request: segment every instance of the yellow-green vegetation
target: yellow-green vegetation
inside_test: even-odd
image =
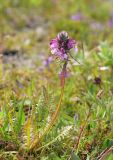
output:
[[[113,160],[113,102],[113,17],[112,0],[104,1],[106,0],[66,0],[51,0],[47,1],[43,0],[1,0],[0,3],[0,160]],[[49,66],[45,66],[44,62],[51,53],[49,43],[59,32],[64,30],[69,33],[70,37],[76,40],[78,45],[78,52],[76,53],[72,50],[73,57],[67,66],[69,74],[65,80],[65,86],[61,88],[59,75],[62,63],[59,59],[55,59]]]

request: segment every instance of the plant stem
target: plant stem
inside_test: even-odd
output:
[[[109,147],[111,148],[104,149],[106,150],[102,152],[98,158],[100,160],[105,160],[106,156],[108,156],[110,153],[111,152],[113,151],[113,146]]]
[[[75,150],[77,151],[78,149],[81,138],[82,136],[88,120],[90,115],[90,110],[85,121],[84,122],[80,130],[80,133],[79,132],[78,139],[76,140],[76,138],[75,138],[75,142],[72,151],[71,151],[71,154],[70,157],[68,158],[68,160],[71,160],[72,154]],[[76,142],[77,141],[77,142]]]

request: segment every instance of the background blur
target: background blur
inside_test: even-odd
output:
[[[113,0],[0,0],[0,159],[6,156],[16,157],[16,159],[23,159],[35,160],[39,159],[44,160],[66,160],[71,154],[76,138],[79,140],[79,134],[81,138],[79,147],[73,155],[73,159],[79,159],[78,155],[81,160],[95,159],[107,149],[113,145],[113,68]],[[55,112],[60,96],[60,86],[59,73],[61,73],[62,66],[62,62],[58,60],[53,61],[53,63],[49,63],[48,57],[51,53],[49,44],[51,39],[55,38],[60,31],[64,30],[67,31],[70,37],[78,42],[78,55],[73,50],[71,55],[75,58],[70,58],[67,70],[69,74],[66,79],[66,86],[64,92],[63,102],[61,108],[60,115],[53,128],[45,134],[45,129],[52,120],[52,116]],[[35,137],[39,139],[40,135],[44,135],[44,139],[39,142],[38,151],[36,147],[36,155],[33,153],[30,158],[25,152],[30,149],[31,144],[35,141]],[[84,129],[84,134],[81,134],[82,128],[86,119],[87,123]],[[89,119],[87,118],[87,117],[91,111]],[[113,155],[112,157],[108,160],[113,160]],[[4,160],[10,160],[9,157]],[[76,62],[77,59],[79,63]]]
[[[1,48],[10,48],[19,50],[20,48],[23,52],[28,53],[32,53],[43,52],[47,52],[48,46],[47,42],[53,37],[61,30],[66,30],[70,35],[76,39],[84,42],[88,48],[92,48],[96,46],[101,40],[104,41],[107,39],[111,44],[113,41],[113,10],[112,8],[113,4],[113,0],[97,0],[93,1],[89,0],[48,0],[50,1],[42,0],[0,0],[0,40]]]

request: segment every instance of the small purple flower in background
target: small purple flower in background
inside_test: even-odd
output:
[[[84,16],[79,12],[75,14],[74,13],[71,17],[71,20],[76,21],[80,21],[84,19]]]
[[[103,24],[99,22],[94,21],[90,23],[90,28],[93,30],[95,30],[98,31],[96,30],[101,31],[104,29],[104,25]]]
[[[43,63],[45,67],[49,67],[49,66],[53,60],[53,57],[49,56],[48,58],[43,61]]]
[[[68,32],[63,31],[59,33],[55,39],[51,40],[50,45],[51,50],[52,54],[58,57],[62,60],[68,60],[68,56],[69,58],[68,54],[70,49],[75,48],[76,44],[77,45],[76,41],[70,38],[69,37],[67,33]]]
[[[79,117],[77,113],[75,113],[74,118],[75,123],[77,120],[78,122]]]
[[[109,21],[109,25],[112,29],[113,25],[113,11],[111,14],[111,17]]]

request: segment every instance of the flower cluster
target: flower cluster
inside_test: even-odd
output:
[[[51,40],[50,44],[50,48],[52,53],[53,54],[60,58],[62,60],[68,60],[68,54],[69,50],[76,47],[76,41],[70,38],[69,37],[67,33],[68,32],[63,31],[59,33],[55,39]]]

